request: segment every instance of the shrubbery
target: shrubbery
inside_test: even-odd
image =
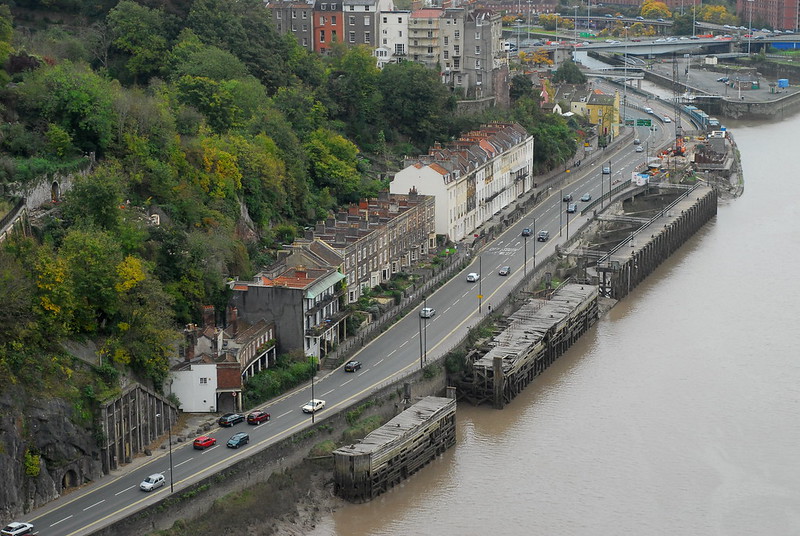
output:
[[[244,388],[244,402],[246,407],[251,407],[273,398],[294,387],[311,379],[311,375],[316,366],[317,361],[312,358],[302,358],[298,359],[285,355],[278,357],[276,365],[255,375],[246,381]]]

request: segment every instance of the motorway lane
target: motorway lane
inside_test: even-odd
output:
[[[319,413],[316,420],[323,419],[326,413],[346,406],[420,365],[421,346],[420,331],[430,360],[442,355],[487,313],[489,304],[501,301],[523,276],[525,240],[520,236],[523,227],[536,227],[536,232],[544,229],[550,232],[551,240],[541,243],[533,235],[527,243],[528,272],[533,269],[534,252],[541,259],[554,251],[555,245],[566,239],[567,215],[574,232],[592,216],[566,213],[560,190],[551,195],[484,249],[465,270],[427,297],[427,306],[436,308],[437,314],[430,320],[419,322],[418,307],[353,356],[364,364],[356,373],[344,373],[341,368],[323,375],[314,381],[314,397],[326,400],[327,408]],[[86,534],[169,494],[170,463],[168,453],[160,450],[159,455],[130,471],[123,470],[120,475],[54,502],[37,512],[31,520],[43,534],[53,536]],[[191,443],[173,445],[172,472],[176,491],[270,444],[311,425],[311,417],[301,412],[300,407],[311,398],[311,385],[306,385],[271,402],[263,408],[273,416],[270,422],[257,426],[242,423],[230,428],[212,430],[208,435],[217,438],[217,446],[203,451],[193,450]],[[575,180],[562,190],[573,194],[580,208],[579,197],[587,192],[597,197],[607,185],[608,178],[600,174],[603,164],[574,168]],[[630,145],[608,155],[612,163],[612,180],[627,178],[643,157]],[[165,487],[149,493],[140,491],[138,485],[147,475],[163,472],[169,481]],[[229,437],[239,431],[248,431],[251,443],[240,449],[228,449],[225,444]],[[465,278],[466,273],[481,270],[481,283],[467,283]],[[510,276],[500,276],[497,272],[502,265],[512,266]],[[479,288],[484,296],[482,310],[478,311]]]

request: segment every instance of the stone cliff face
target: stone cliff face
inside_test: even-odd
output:
[[[56,399],[39,399],[18,389],[6,387],[0,397],[0,483],[0,518],[6,520],[15,518],[56,498],[65,491],[101,476],[100,452],[91,430],[74,424],[72,419],[74,410],[67,401]],[[26,452],[38,453],[40,457],[40,473],[34,477],[26,475]]]

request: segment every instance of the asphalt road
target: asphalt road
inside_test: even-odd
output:
[[[533,270],[535,262],[553,253],[555,245],[567,239],[567,224],[573,235],[592,215],[580,216],[580,197],[587,193],[595,198],[608,189],[608,183],[629,178],[632,170],[644,162],[644,154],[636,152],[631,143],[610,154],[611,176],[601,174],[603,164],[581,166],[570,171],[574,179],[562,193],[572,193],[578,206],[577,214],[566,214],[561,190],[553,190],[545,200],[483,250],[464,271],[426,298],[426,306],[436,308],[436,314],[426,321],[419,318],[417,308],[353,356],[363,363],[362,370],[346,374],[341,368],[318,377],[313,384],[314,397],[326,400],[327,406],[316,416],[321,419],[328,412],[345,407],[385,384],[421,365],[421,354],[430,360],[442,355],[487,313],[488,305],[501,300],[522,279],[526,260],[528,271]],[[312,416],[302,413],[300,407],[312,397],[312,386],[308,385],[263,406],[272,416],[270,422],[257,426],[240,423],[229,429],[217,429],[208,434],[218,439],[217,446],[202,451],[194,450],[191,444],[179,444],[172,449],[172,476],[168,454],[160,455],[106,482],[102,481],[53,502],[33,513],[31,520],[42,534],[53,536],[87,534],[132,513],[170,493],[170,478],[176,491],[201,478],[213,473],[243,457],[252,455],[267,445],[312,425]],[[669,141],[673,135],[658,126],[655,132],[645,127],[638,127],[636,136],[653,149]],[[167,477],[167,485],[150,493],[139,490],[139,483],[148,475],[161,472]],[[230,436],[239,431],[249,432],[251,443],[239,449],[226,448],[225,444]],[[550,231],[550,241],[537,242],[535,235],[527,240],[527,248],[520,231],[526,227]],[[481,272],[480,282],[466,283],[468,272]],[[512,266],[510,276],[500,276],[497,271],[504,265]],[[478,292],[484,295],[479,312]],[[658,113],[669,114],[669,107],[665,106]],[[628,104],[637,104],[635,98],[628,98]]]

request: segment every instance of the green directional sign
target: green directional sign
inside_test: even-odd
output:
[[[634,126],[634,119],[625,119],[625,126]]]
[[[651,119],[637,119],[636,122],[636,126],[651,126]]]

